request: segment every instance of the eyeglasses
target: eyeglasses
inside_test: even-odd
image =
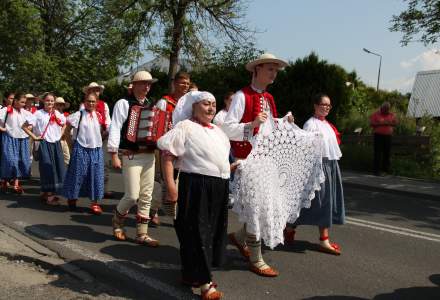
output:
[[[332,108],[332,105],[330,104],[319,104],[319,106],[324,107],[330,109]]]

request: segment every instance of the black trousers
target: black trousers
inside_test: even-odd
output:
[[[228,205],[228,196],[229,180],[216,177],[181,172],[179,179],[177,213],[177,217],[175,221],[175,228],[180,245],[180,253],[182,268],[182,276],[185,281],[199,284],[199,285],[208,283],[212,281],[211,266],[218,267],[223,263],[227,243]]]
[[[392,136],[390,135],[374,134],[374,161],[373,170],[376,175],[382,171],[389,173],[390,169],[390,164],[391,146]]]

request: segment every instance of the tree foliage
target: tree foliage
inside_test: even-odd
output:
[[[169,58],[170,62],[168,77],[170,81],[176,72],[180,55],[183,54],[200,64],[211,52],[212,47],[222,41],[228,40],[233,42],[244,41],[249,37],[249,31],[243,21],[243,13],[245,9],[244,0],[164,0],[160,1],[148,0],[107,0],[104,6],[106,19],[105,24],[113,28],[117,28],[115,34],[133,50],[139,53],[145,50],[149,50],[155,53]]]
[[[391,20],[392,24],[390,31],[402,32],[403,36],[401,40],[402,45],[406,45],[410,42],[415,40],[423,42],[426,45],[436,43],[440,37],[440,0],[405,0],[408,4],[407,9],[398,15],[394,15]]]
[[[119,65],[125,60],[126,48],[115,47],[120,41],[116,38],[108,39],[110,29],[98,25],[102,12],[99,8],[101,0],[12,0],[0,2],[0,88],[5,89],[21,89],[34,93],[46,91],[54,91],[71,101],[76,102],[82,97],[81,87],[92,81],[99,81],[106,80],[117,75]]]

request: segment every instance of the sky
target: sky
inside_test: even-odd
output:
[[[440,52],[436,53],[439,43],[425,47],[422,43],[416,42],[403,47],[399,42],[403,34],[396,32],[389,32],[391,16],[398,14],[406,8],[406,3],[402,0],[249,0],[246,15],[246,20],[249,26],[260,31],[256,35],[256,47],[274,54],[278,57],[291,61],[308,56],[313,50],[320,58],[332,63],[339,64],[348,71],[355,70],[359,78],[368,85],[376,87],[379,63],[379,57],[367,53],[362,50],[364,48],[382,55],[382,61],[380,85],[381,89],[396,90],[410,93],[416,72],[424,70],[440,69]]]

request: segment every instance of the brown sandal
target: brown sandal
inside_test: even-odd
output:
[[[113,234],[116,240],[123,241],[125,241],[127,238],[125,233],[123,229],[121,228],[116,228],[113,230]]]
[[[243,257],[247,260],[249,260],[250,255],[250,251],[248,247],[245,244],[244,246],[239,243],[235,237],[235,234],[233,233],[229,233],[231,234],[228,234],[229,241],[237,248]]]
[[[252,264],[250,264],[250,271],[251,271],[256,274],[263,277],[277,277],[279,274],[280,273],[276,270],[270,267],[263,269],[258,268]]]
[[[159,246],[159,241],[152,238],[146,234],[141,234],[143,235],[138,235],[136,238],[136,243],[143,245],[145,245],[149,247],[153,247],[154,248]]]
[[[48,196],[46,202],[47,205],[56,206],[60,205],[59,201],[60,199],[56,196]]]
[[[203,291],[201,292],[201,296],[202,300],[217,300],[222,298],[223,297],[223,293],[217,290],[216,291],[217,285],[218,284],[212,283],[211,283],[209,287],[206,291]],[[213,287],[216,290],[209,292]]]
[[[341,249],[339,245],[335,243],[330,243],[331,248],[325,247],[321,245],[319,245],[318,250],[320,252],[338,256],[341,255]],[[327,236],[325,237],[320,237],[320,241],[324,241],[329,239],[329,237]]]

